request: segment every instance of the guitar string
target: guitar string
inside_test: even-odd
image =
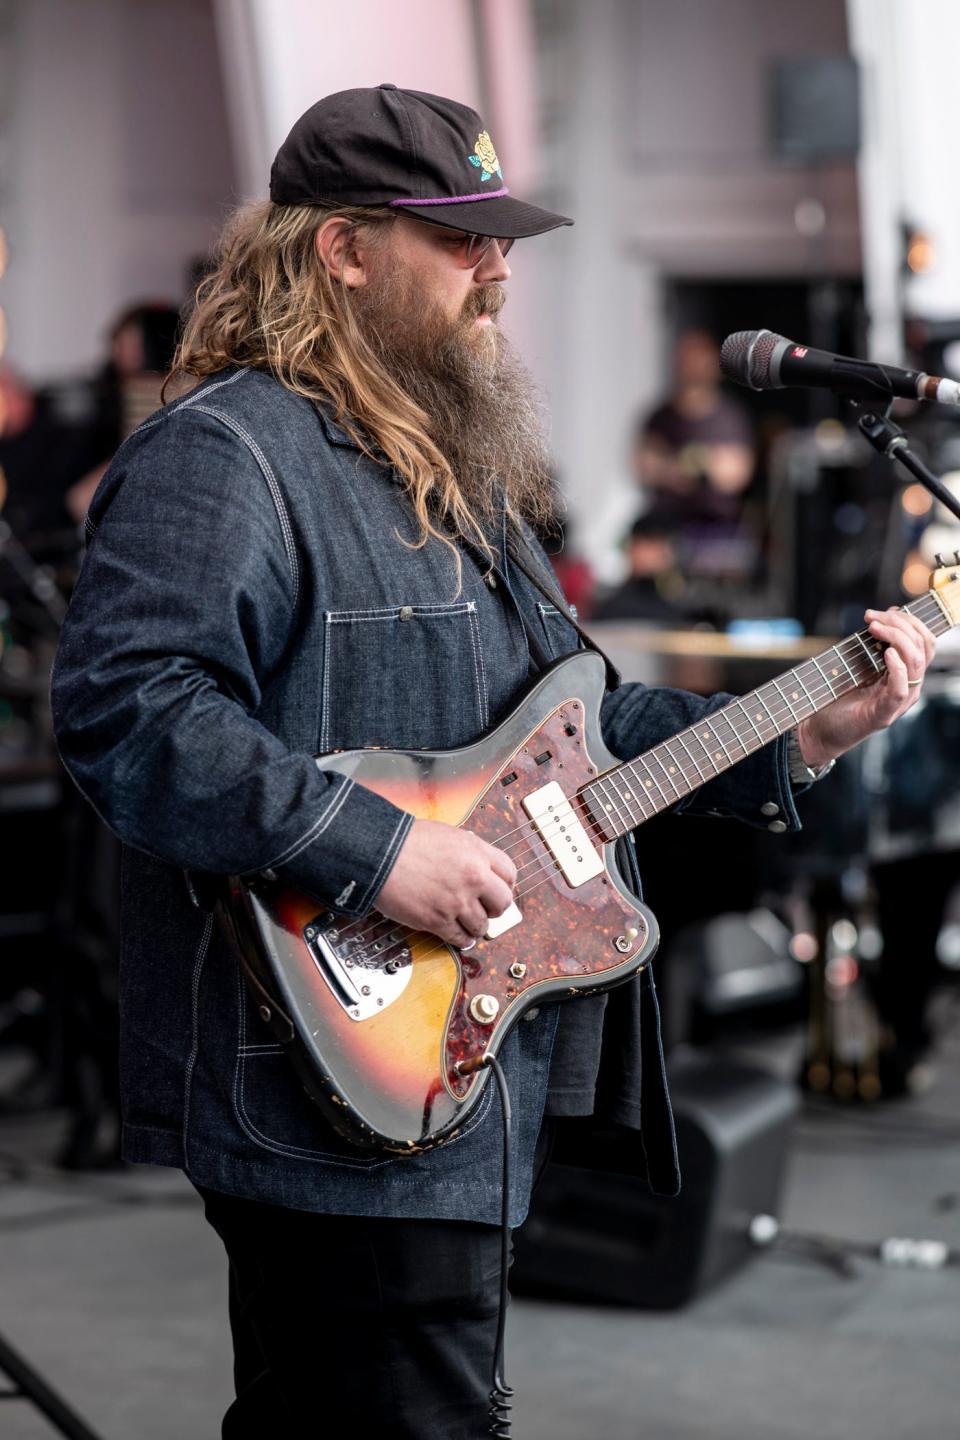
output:
[[[744,743],[744,735],[750,737],[750,730],[745,730],[742,734],[732,720],[725,712],[729,710],[739,710],[745,714],[745,701],[751,698],[749,694],[704,717],[679,733],[685,734],[696,729],[700,725],[710,725],[718,719],[723,719],[729,728],[734,739],[744,752],[742,756],[730,757],[728,753],[725,758],[732,765],[771,742],[791,726],[785,726],[781,730],[781,722],[789,716],[790,720],[797,721],[806,717],[802,715],[798,716],[784,699],[777,686],[781,699],[778,707],[771,708],[762,697],[761,692],[766,686],[761,686],[751,693],[757,695],[767,712],[769,720],[762,723],[772,723],[774,727],[773,733],[769,737],[763,738],[754,722],[750,720],[750,725],[759,737],[760,743],[751,747]],[[874,669],[844,688],[840,685],[833,687],[816,662],[819,656],[802,663],[807,666],[814,665],[818,676],[815,691],[810,689],[800,680],[801,688],[804,692],[804,698],[815,707],[810,713],[815,713],[821,708],[819,700],[829,694],[831,701],[855,688],[860,688],[872,675],[880,672]],[[545,839],[554,838],[560,831],[560,820],[570,820],[571,814],[557,816],[557,828],[549,832],[545,829],[538,830],[533,821],[526,819],[518,825],[500,835],[491,843],[508,854],[517,849],[529,838],[530,831]],[[589,781],[577,791],[577,797],[582,796],[583,791],[595,786],[612,785],[615,778],[622,770],[632,770],[637,764],[643,764],[652,777],[645,757],[651,756],[663,770],[663,765],[656,753],[659,749],[668,747],[670,740],[676,740],[680,736],[673,736],[631,761],[625,762],[617,769]],[[668,749],[676,768],[687,783],[689,793],[714,776],[704,774],[697,765],[692,756],[688,756],[692,771],[684,761],[677,762]],[[853,675],[843,651],[845,647],[851,647],[847,653],[859,659],[859,647],[866,648],[863,644],[862,637],[871,638],[868,631],[863,631],[840,642],[833,649],[849,671]],[[652,797],[649,785],[640,788],[640,800],[646,800],[651,807],[650,815],[641,807],[641,812],[634,823],[638,825],[655,816],[660,808]],[[606,840],[599,822],[587,812],[586,817],[587,823],[597,830],[601,839]],[[920,603],[929,600],[939,613],[939,608],[931,595],[927,595]],[[869,653],[878,659],[877,648],[879,643],[874,641],[874,651]],[[669,804],[675,803],[665,796],[658,783],[656,788],[661,789],[661,796]],[[510,846],[504,843],[513,836],[519,837]],[[626,797],[614,791],[616,798],[626,802]],[[677,792],[675,799],[685,798],[681,792]],[[715,764],[714,769],[715,775],[722,772]],[[717,742],[723,746],[722,737],[716,736]],[[794,672],[787,672],[797,674],[803,666],[798,666]],[[627,812],[628,819],[633,820],[628,807]],[[695,780],[690,785],[691,775],[695,776]],[[773,685],[775,681],[769,681],[766,685]],[[676,787],[668,777],[668,783]],[[830,651],[825,651],[823,655],[829,655]],[[775,708],[779,708],[779,713],[775,714]]]
[[[570,805],[566,814],[557,817],[557,828],[551,831],[544,829],[538,832],[535,826],[531,820],[527,819],[519,825],[510,830],[505,832],[491,843],[508,853],[518,848],[520,844],[525,842],[530,833],[539,834],[542,839],[547,840],[559,833],[560,829],[559,823],[561,819],[565,820],[571,818],[573,814],[571,799]],[[776,716],[773,710],[763,702],[770,718],[768,722],[775,727],[773,732],[768,739],[762,739],[761,743],[764,744],[770,743],[780,733],[779,726],[779,718],[785,718],[789,712],[786,705],[781,701],[779,706],[780,712],[780,717]],[[691,773],[695,774],[697,781],[701,783],[705,780],[712,777],[704,776],[703,772],[698,768],[692,756],[689,756],[690,765],[694,768],[692,772],[685,763],[681,762],[679,768],[685,780],[689,783],[691,777]],[[587,785],[581,788],[585,789],[592,785],[601,785],[605,783],[611,783],[613,779],[618,773],[617,770],[612,772],[608,772],[606,776],[600,777],[594,781],[587,782]],[[341,940],[350,934],[351,930],[362,927],[364,923],[364,918],[354,922],[343,930],[338,933]],[[652,808],[653,814],[657,814],[657,808],[655,800],[650,796],[649,791],[645,791],[641,789],[641,795]],[[586,820],[594,829],[598,831],[600,838],[603,839],[603,833],[598,823],[587,814],[585,816]],[[713,715],[704,717],[696,724],[708,724],[719,716],[723,714],[722,710],[718,712],[713,712]],[[732,732],[741,745],[743,743],[736,726],[731,723],[725,716]],[[634,765],[641,762],[644,757],[636,757],[634,761],[624,763],[623,769],[630,768]],[[833,694],[833,690],[827,685],[821,682],[820,689],[821,693],[826,694],[828,690]],[[521,837],[509,846],[504,843],[514,836]],[[644,811],[641,819],[653,818]],[[527,867],[523,865],[518,871],[518,875]],[[535,856],[533,862],[528,861],[527,866],[531,863],[535,863],[537,858]],[[851,640],[843,643],[848,644],[852,643],[853,636]],[[745,753],[749,753],[746,746],[744,746]],[[791,712],[790,719],[794,718]],[[658,747],[653,747],[654,752]],[[745,700],[750,697],[742,697]],[[692,726],[688,729],[696,728]],[[733,702],[734,705],[739,702]],[[717,769],[716,773],[720,773]],[[859,653],[855,651],[852,653]]]
[[[546,828],[538,830],[532,821],[528,820],[508,831],[491,843],[502,849],[507,853],[518,848],[529,837],[525,834],[508,848],[502,843],[512,835],[519,835],[523,832],[530,832],[546,842],[562,831],[563,827],[559,823],[561,819],[567,820],[573,817],[574,813],[573,808],[574,800],[582,798],[582,792],[592,786],[608,782],[621,770],[628,769],[632,770],[635,765],[642,763],[649,769],[644,756],[651,755],[656,759],[655,751],[662,746],[655,746],[649,751],[629,762],[625,762],[618,770],[610,772],[594,781],[589,782],[573,797],[569,797],[567,809],[568,813],[557,817],[557,828],[550,832]],[[814,707],[811,713],[816,713],[818,709],[823,708],[819,704],[820,697],[830,695],[831,699],[835,699],[855,688],[860,688],[870,677],[869,673],[864,676],[863,680],[858,680],[844,689],[832,686],[819,665],[814,662],[820,657],[810,657],[803,665],[796,667],[793,673],[797,676],[805,697]],[[751,749],[744,742],[743,737],[731,720],[724,712],[729,709],[743,708],[743,702],[751,697],[749,695],[730,703],[719,711],[709,714],[686,729],[692,730],[701,724],[710,725],[719,718],[724,719],[737,742],[742,746],[744,752],[743,756],[732,758],[726,753],[725,758],[729,763],[722,768],[728,768],[746,756],[769,743],[783,732],[778,728],[774,729],[774,734]],[[871,656],[871,663],[880,658],[879,649],[879,643],[870,636],[867,630],[848,637],[845,641],[839,642],[837,646],[830,648],[847,664],[843,652],[844,648],[853,647],[849,653],[858,657],[860,652],[856,647],[861,646],[866,651],[867,647],[863,642],[862,637],[866,637],[872,644],[874,649],[868,652]],[[813,666],[821,677],[818,688],[818,693],[810,690],[799,676],[799,672],[804,666]],[[779,719],[784,719],[789,715],[791,719],[806,718],[802,716],[796,717],[790,706],[785,701],[780,705],[780,718],[775,718],[774,711],[761,699],[763,705],[775,726],[779,727]],[[533,867],[544,873],[541,861],[544,857],[540,855],[535,855],[517,869],[518,879]],[[583,805],[585,813],[586,828],[591,828],[596,831],[601,843],[609,843],[598,821],[593,818]],[[369,917],[362,917],[338,933],[338,941],[340,942],[354,931],[360,929],[369,922]],[[659,809],[648,790],[645,795],[653,808],[651,816],[642,811],[640,817],[634,822],[638,825],[657,814]],[[910,613],[917,613],[923,601],[928,601],[936,611],[937,615],[942,617],[942,613],[932,594],[927,594]],[[528,888],[515,890],[514,901],[523,898],[547,881],[543,880]],[[703,775],[690,757],[698,782],[693,785],[688,793],[690,793],[706,780],[713,777]],[[378,953],[378,963],[385,964],[397,956],[389,956],[389,948],[386,954]],[[384,923],[389,925],[394,924],[386,917],[380,917],[371,928],[371,936],[379,924]],[[681,762],[678,767],[684,779],[689,783],[690,776],[685,765]],[[380,944],[386,941],[389,947],[393,940],[393,936],[389,934],[380,937]],[[546,876],[548,880],[560,872],[558,866]],[[760,686],[752,694],[759,695],[765,686]],[[401,945],[398,955],[409,947],[405,945]],[[667,800],[661,789],[661,797],[669,804],[674,802]],[[722,739],[717,735],[717,740],[724,749]],[[439,948],[457,948],[447,947],[444,941]],[[398,940],[402,938],[400,932],[395,932]],[[661,760],[657,759],[657,764],[663,768]],[[632,818],[628,809],[627,813],[628,819]],[[823,655],[829,655],[830,651],[825,651]],[[677,798],[683,798],[678,791]],[[872,673],[879,674],[880,670],[876,670]],[[775,682],[766,682],[769,686]],[[669,742],[660,742],[664,746]],[[749,735],[749,730],[743,733]],[[717,773],[722,773],[718,768]],[[791,728],[785,725],[785,729]],[[673,739],[678,737],[669,737]]]
[[[819,707],[818,703],[820,696],[824,696],[828,694],[833,698],[839,698],[840,694],[848,693],[851,688],[858,688],[863,682],[858,680],[853,686],[849,686],[844,690],[838,690],[831,686],[828,679],[823,673],[820,666],[818,665],[814,667],[822,677],[822,683],[818,686],[819,692],[816,698],[801,680],[801,686],[807,698],[814,706],[814,714]],[[548,840],[552,834],[559,833],[559,829],[552,832],[544,830],[538,832],[532,822],[528,821],[522,825],[515,827],[515,829],[507,832],[492,843],[497,844],[499,848],[503,848],[503,841],[512,835],[524,830],[533,832],[539,835],[541,839]],[[397,941],[402,941],[402,936],[400,932],[395,932],[391,935],[389,932],[378,939],[381,946],[385,941],[387,945],[387,951],[381,954],[378,950],[378,959],[379,963],[384,964],[389,963],[390,958],[396,958],[396,956],[391,956],[389,952],[395,933]],[[732,722],[729,717],[724,716],[733,736],[742,747],[744,751],[744,756],[731,759],[727,753],[726,757],[731,764],[736,763],[739,758],[745,758],[747,754],[751,753],[750,749],[743,743],[743,739],[737,728]],[[533,858],[518,869],[518,878],[531,868],[535,867],[541,874],[545,873],[540,860],[547,857],[539,855],[534,855]],[[855,641],[857,645],[861,645],[861,635],[857,634],[848,638],[848,640],[841,642],[833,648],[841,659],[843,659],[842,651],[844,647],[848,647],[853,645]],[[607,838],[604,834],[599,824],[586,812],[587,826],[596,830],[601,843],[608,843]],[[341,933],[338,938],[341,940],[349,935],[351,931],[362,928],[364,924],[369,922],[369,916],[354,922]],[[546,882],[540,881],[536,886],[515,890],[515,900],[523,898],[530,893],[530,889],[539,888],[540,884]],[[784,718],[789,714],[791,719],[802,718],[795,715],[791,708],[785,704],[781,706],[781,717]],[[389,925],[393,924],[386,917],[381,917],[379,921],[375,921],[373,927],[369,928],[371,940],[378,925],[382,923]],[[581,798],[579,791],[577,796],[572,798],[568,806],[569,814],[558,817],[558,823],[560,819],[568,819],[573,814],[573,798]],[[706,717],[701,721],[696,723],[707,723],[724,715],[722,710]],[[643,756],[636,758],[633,762],[629,762],[621,768],[628,769],[632,769],[633,765],[643,762],[645,763]],[[871,656],[871,664],[873,664],[873,660],[879,658],[877,652],[879,648],[878,642],[873,642],[874,646],[874,651],[868,652]],[[647,797],[653,807],[653,814],[658,813],[658,808],[652,797],[647,791]],[[685,779],[689,782],[689,775],[685,766],[681,764],[680,769]],[[644,811],[635,823],[638,824],[647,819],[652,817],[647,815]],[[607,777],[599,777],[599,783],[603,782],[604,779],[609,779],[618,772],[609,772]],[[696,772],[699,782],[703,783],[705,777],[697,768]],[[761,741],[761,744],[768,744],[780,731],[776,730],[774,734],[769,737],[769,740]],[[730,708],[742,706],[742,700],[739,702],[735,701],[731,702],[731,706],[726,708]],[[764,701],[763,703],[772,720],[774,718],[773,713]],[[400,950],[396,953],[402,953],[409,947],[401,943]],[[556,869],[551,871],[547,878],[557,873]],[[810,661],[804,663],[808,666],[813,663],[813,656]],[[653,747],[652,751],[645,753],[653,754],[658,747]],[[508,848],[515,849],[519,842],[515,842],[515,844]],[[664,800],[668,799],[661,790],[661,795]],[[861,632],[870,639],[868,632]],[[869,674],[864,677],[864,681],[870,678]],[[859,657],[859,652],[855,650],[850,653],[856,653]],[[799,672],[801,667],[797,667],[795,673]],[[722,745],[722,741],[718,735],[717,739]],[[657,762],[662,767],[662,763],[658,758]],[[444,943],[440,948],[447,948]],[[598,783],[595,781],[588,784],[594,784]],[[932,600],[932,596],[923,598],[928,598]],[[668,754],[673,754],[668,749]],[[878,670],[874,673],[881,673]],[[744,700],[750,697],[743,697]],[[698,788],[696,785],[691,788]],[[866,650],[866,646],[862,647]],[[830,652],[823,652],[827,654]],[[769,684],[773,682],[766,682]],[[695,727],[688,727],[692,729]],[[584,789],[589,787],[585,786]]]

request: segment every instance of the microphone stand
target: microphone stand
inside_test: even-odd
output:
[[[865,409],[862,401],[846,395],[849,404],[858,412],[858,427],[870,445],[880,454],[890,459],[899,461],[949,511],[960,520],[960,502],[925,463],[910,449],[905,432],[889,417],[893,401],[888,402],[882,412],[872,408]]]

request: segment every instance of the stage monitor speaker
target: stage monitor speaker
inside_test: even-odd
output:
[[[747,1227],[758,1212],[777,1215],[789,1135],[800,1100],[794,1087],[754,1066],[689,1051],[669,1066],[683,1185],[678,1198],[654,1196],[642,1176],[639,1139],[630,1132],[599,1132],[587,1121],[560,1121],[556,1150],[534,1198],[528,1220],[516,1237],[511,1283],[513,1293],[660,1309],[675,1309],[740,1266],[752,1252]]]

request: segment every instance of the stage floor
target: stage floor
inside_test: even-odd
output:
[[[683,1311],[664,1314],[517,1301],[510,1312],[508,1376],[516,1392],[514,1430],[519,1440],[862,1440],[940,1440],[960,1434],[960,1266],[933,1273],[888,1270],[871,1260],[857,1260],[853,1278],[843,1278],[822,1264],[772,1253],[763,1255]],[[100,1175],[64,1175],[49,1164],[64,1122],[61,1116],[0,1119],[0,1332],[109,1440],[214,1440],[230,1391],[224,1261],[190,1186],[175,1172],[140,1169]],[[960,1250],[960,995],[952,994],[940,1008],[944,1034],[934,1060],[936,1084],[922,1097],[860,1110],[808,1104],[795,1131],[782,1220],[794,1227],[867,1242],[894,1235],[940,1239]],[[0,1419],[3,1440],[40,1440],[55,1433],[26,1402],[5,1401]],[[793,1066],[789,1042],[776,1045],[777,1065]]]

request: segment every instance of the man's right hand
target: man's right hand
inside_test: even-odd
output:
[[[457,948],[468,947],[486,933],[490,918],[501,915],[511,902],[517,875],[516,866],[506,853],[473,834],[438,821],[414,820],[391,871],[376,900],[376,910],[414,930],[428,931]]]

